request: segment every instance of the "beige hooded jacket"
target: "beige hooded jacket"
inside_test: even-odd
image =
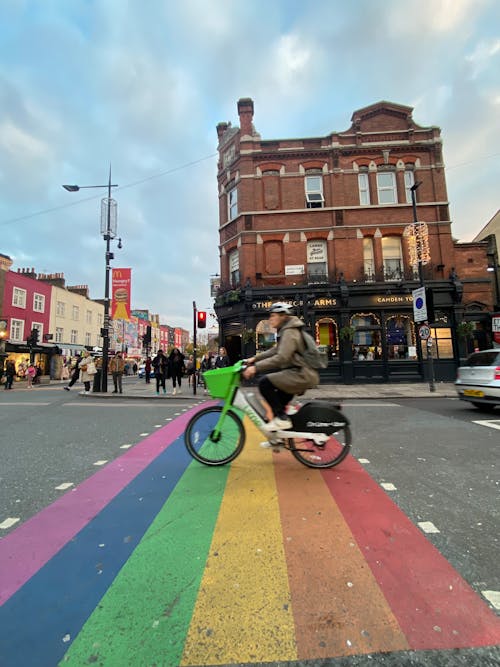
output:
[[[277,370],[268,374],[268,378],[276,388],[291,394],[302,394],[308,389],[315,387],[319,384],[319,375],[317,370],[308,367],[302,355],[305,345],[300,331],[305,325],[297,316],[289,316],[284,322],[277,334],[278,340],[276,346],[255,356],[255,366],[258,373],[266,373]]]

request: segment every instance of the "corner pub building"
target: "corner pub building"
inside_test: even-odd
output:
[[[267,309],[273,301],[289,301],[320,344],[328,347],[329,367],[321,372],[321,382],[374,382],[417,381],[428,379],[427,344],[419,338],[413,315],[412,291],[420,285],[412,234],[415,220],[411,187],[416,184],[416,219],[427,224],[428,236],[422,247],[422,271],[425,284],[432,294],[434,310],[430,324],[436,381],[453,381],[460,359],[475,347],[489,347],[494,296],[485,242],[459,243],[452,239],[440,131],[438,127],[421,127],[413,121],[411,107],[383,101],[354,112],[350,129],[315,138],[263,140],[253,126],[254,104],[250,98],[238,100],[239,128],[226,121],[217,125],[219,159],[218,173],[220,254],[220,286],[215,301],[221,341],[233,361],[274,345],[275,333],[268,325]],[[461,322],[473,322],[469,339],[458,335],[468,330]]]

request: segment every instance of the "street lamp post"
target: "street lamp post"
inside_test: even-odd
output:
[[[111,188],[119,186],[111,183],[111,166],[110,164],[108,184],[104,185],[79,186],[77,185],[63,185],[63,188],[70,192],[75,192],[82,189],[101,188],[107,188],[108,192],[108,198],[101,201],[101,233],[106,243],[105,266],[104,321],[101,333],[103,340],[102,352],[101,391],[107,393],[109,345],[110,305],[109,293],[110,261],[114,256],[110,249],[110,240],[116,236],[117,219],[116,210],[116,201],[111,199]],[[120,238],[118,247],[122,247]],[[111,211],[113,207],[113,216]]]
[[[429,387],[430,392],[435,392],[434,374],[432,346],[432,339],[428,339],[426,343],[427,359],[428,363]],[[418,263],[418,271],[420,287],[425,289],[425,284],[423,270],[422,246],[420,242],[417,246],[416,252]],[[416,229],[418,222],[416,200],[416,190],[421,185],[421,181],[417,181],[410,187],[412,203],[414,224]],[[429,324],[428,320],[425,324]],[[417,327],[417,334],[418,332],[418,325]]]

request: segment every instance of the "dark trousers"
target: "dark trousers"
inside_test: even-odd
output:
[[[116,394],[119,390],[119,393],[122,393],[122,373],[120,372],[113,372],[112,374],[114,386],[114,390]]]
[[[74,372],[68,385],[70,387],[74,385],[77,381],[79,377],[79,370],[78,372]]]
[[[268,376],[263,376],[259,381],[259,390],[272,409],[274,416],[279,416],[285,414],[285,409],[286,407],[293,397],[293,395],[276,388],[269,379]]]
[[[155,375],[156,383],[156,391],[159,392],[160,387],[160,385],[164,391],[165,389],[165,376],[163,375],[157,375],[159,374]]]
[[[181,371],[177,371],[173,370],[171,378],[172,376],[173,388],[177,387],[176,386],[176,380],[179,387],[180,389],[181,385],[181,381],[182,373]]]
[[[6,375],[5,389],[12,389],[12,388],[14,377],[13,375]]]

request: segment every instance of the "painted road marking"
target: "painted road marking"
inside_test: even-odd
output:
[[[368,459],[364,458],[359,458],[358,461],[362,464],[368,464],[371,462]]]
[[[97,466],[101,466],[109,462],[107,461],[109,460],[97,460],[93,465]]]
[[[397,490],[397,487],[392,483],[390,483],[382,482],[381,485],[386,491],[392,491]]]
[[[20,521],[20,518],[15,518],[9,517],[3,521],[0,525],[0,529],[7,529],[16,524],[16,523]]]
[[[476,420],[472,422],[472,423],[491,428],[500,430],[500,420]]]
[[[495,609],[500,610],[500,591],[482,591],[482,595],[488,600]]]
[[[68,483],[63,483],[56,487],[54,488],[57,490],[65,490],[69,488],[74,485],[74,483],[66,482]]]
[[[440,533],[440,531],[432,522],[428,521],[424,521],[422,522],[418,522],[418,526],[426,533]]]
[[[119,447],[122,449],[127,449],[133,446],[133,444],[125,444]]]
[[[149,435],[149,433],[145,432],[144,433],[140,433],[139,436],[141,437],[145,437]]]
[[[6,402],[0,403],[0,407],[13,406],[44,406],[51,405],[51,403],[49,402],[20,402],[15,401],[11,402]]]

